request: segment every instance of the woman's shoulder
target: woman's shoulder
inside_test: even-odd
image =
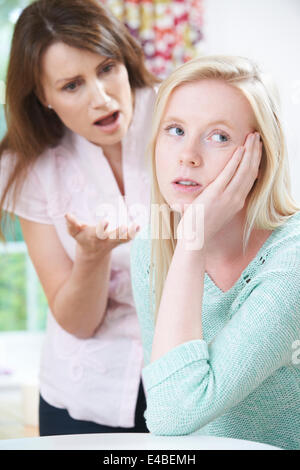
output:
[[[75,153],[77,145],[76,140],[76,134],[71,130],[66,128],[63,136],[60,140],[55,146],[47,147],[42,154],[38,157],[37,162],[37,168],[42,168],[46,166],[57,166],[57,160],[61,161],[62,159],[67,160],[71,158]]]
[[[55,160],[57,155],[66,157],[70,156],[76,145],[75,140],[74,133],[68,129],[66,129],[64,135],[56,145],[52,146],[47,146],[36,158],[33,163],[31,167],[37,170],[46,166],[55,164]],[[16,164],[18,160],[17,154],[7,148],[2,154],[0,160],[1,170],[11,170]]]
[[[156,97],[160,84],[156,84],[152,86],[146,86],[139,88],[136,89],[136,93],[137,91],[141,96],[146,97]]]
[[[139,110],[140,109],[145,109],[145,105],[148,109],[150,105],[150,107],[154,107],[154,104],[156,99],[158,88],[155,86],[151,87],[147,86],[148,87],[137,88],[135,91],[137,101]]]

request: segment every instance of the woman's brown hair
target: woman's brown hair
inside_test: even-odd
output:
[[[0,144],[0,159],[6,149],[17,158],[0,200],[0,224],[3,217],[3,203],[10,188],[14,183],[12,198],[13,206],[30,167],[38,158],[46,148],[56,146],[64,134],[65,126],[55,113],[43,105],[44,95],[41,80],[42,72],[41,67],[43,54],[50,45],[57,42],[63,42],[69,46],[82,49],[115,59],[126,66],[130,84],[132,89],[153,86],[160,81],[145,68],[143,50],[127,29],[110,11],[97,0],[37,0],[23,10],[15,26],[11,48],[6,81],[5,114],[7,131]],[[0,239],[5,239],[0,226]]]

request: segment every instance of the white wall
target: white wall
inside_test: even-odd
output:
[[[255,60],[262,69],[273,76],[280,92],[284,125],[287,138],[293,197],[300,203],[300,120],[299,116],[300,112],[300,0],[204,0],[204,33],[205,37],[204,46],[204,54],[211,54],[218,53],[223,54],[242,55]]]

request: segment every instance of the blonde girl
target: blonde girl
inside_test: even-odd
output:
[[[162,435],[198,434],[252,440],[284,448],[300,449],[300,372],[299,368],[300,310],[300,225],[299,208],[291,196],[286,149],[275,88],[253,62],[243,57],[209,56],[190,61],[179,68],[161,85],[155,107],[150,148],[152,167],[152,193],[151,220],[134,241],[131,252],[133,290],[142,332],[145,361],[143,376],[147,396],[146,423],[151,433]],[[170,211],[156,211],[163,206]]]

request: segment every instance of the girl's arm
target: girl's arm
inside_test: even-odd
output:
[[[272,375],[284,366],[293,366],[294,346],[300,338],[300,243],[277,256],[273,263],[247,285],[247,296],[241,305],[236,305],[235,311],[230,312],[232,317],[210,343],[202,339],[189,340],[170,349],[143,369],[143,377],[147,398],[147,408],[145,415],[147,426],[151,433],[159,435],[181,435],[190,434],[229,412],[241,402],[245,401],[244,410],[250,410],[250,418],[255,419],[255,406],[264,407],[264,413],[269,415],[269,423],[280,420],[276,414],[280,401],[282,390],[289,390],[294,393],[296,383],[289,384],[284,373],[273,380]],[[146,310],[138,311],[145,348],[145,358],[149,353],[151,342],[147,340],[153,336],[154,325],[151,327]],[[140,280],[140,289],[135,288],[135,296],[138,308],[143,306],[141,299],[147,295],[146,281],[142,292],[142,285]],[[286,412],[292,407],[299,410],[300,402],[296,394],[292,401],[283,405]],[[258,402],[253,395],[247,402],[247,397],[264,383],[265,389]],[[172,319],[168,327],[168,333],[174,336]],[[188,305],[184,316],[189,317]],[[257,422],[258,427],[265,424]]]
[[[166,279],[158,313],[153,344],[152,349],[151,362],[156,360],[168,351],[184,342],[203,338],[202,331],[202,304],[205,268],[204,261],[204,254],[203,250],[188,250],[178,241]]]

